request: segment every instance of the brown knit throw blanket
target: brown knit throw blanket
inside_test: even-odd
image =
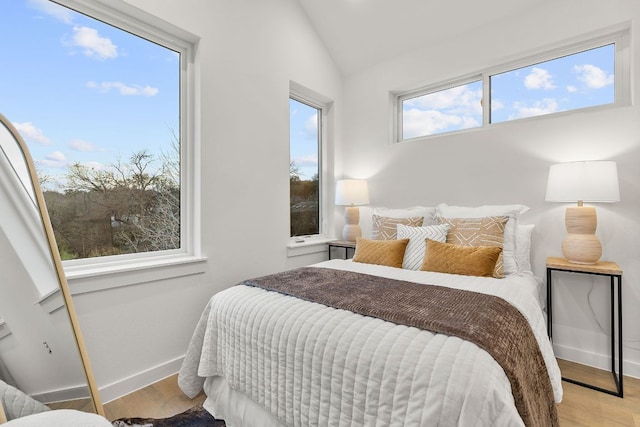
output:
[[[495,296],[439,286],[419,284],[353,272],[314,267],[305,267],[245,281],[241,284],[277,292],[340,309],[344,309],[367,316],[375,317],[391,322],[457,337],[473,342],[486,351],[501,365],[510,381],[517,409],[526,426],[559,426],[559,422],[551,384],[544,360],[530,325],[521,313],[507,301]]]

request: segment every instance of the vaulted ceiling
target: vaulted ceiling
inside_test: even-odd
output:
[[[519,15],[550,0],[298,0],[321,38],[345,76],[372,65],[421,48],[440,41],[447,40],[476,29],[498,23],[512,16]]]

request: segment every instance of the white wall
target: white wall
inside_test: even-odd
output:
[[[286,0],[257,1],[205,0],[128,0],[131,4],[199,36],[201,128],[201,187],[202,249],[208,260],[204,274],[189,274],[178,279],[157,280],[154,273],[136,272],[135,285],[105,291],[76,294],[74,299],[96,377],[103,399],[107,401],[177,371],[196,323],[205,304],[214,293],[248,278],[315,262],[326,259],[326,249],[308,256],[287,257],[289,181],[289,82],[294,81],[335,101],[333,114],[338,117],[341,98],[341,78],[333,62],[307,21],[297,2]],[[93,280],[109,281],[108,277],[69,280],[71,288],[77,292]]]
[[[625,373],[640,377],[640,314],[636,309],[640,301],[640,108],[636,105],[620,108],[520,121],[484,129],[395,144],[390,143],[390,91],[415,87],[465,75],[537,52],[548,46],[560,46],[562,41],[632,20],[632,87],[637,88],[640,82],[638,75],[640,37],[636,26],[640,17],[640,3],[633,1],[562,0],[540,3],[540,7],[523,16],[442,43],[427,45],[423,49],[349,76],[344,80],[343,143],[336,146],[336,176],[368,178],[372,206],[405,207],[419,204],[429,206],[442,202],[463,205],[524,203],[532,209],[522,217],[522,223],[536,223],[533,246],[533,261],[536,274],[544,278],[546,256],[561,256],[561,242],[564,237],[564,205],[544,203],[548,169],[550,164],[574,160],[604,159],[615,160],[618,165],[622,203],[597,206],[599,218],[598,234],[603,244],[603,259],[615,260],[624,271],[623,284],[624,349]],[[557,355],[608,369],[609,350],[608,280],[563,276],[554,277],[554,342]],[[362,215],[370,215],[370,209],[363,209]]]

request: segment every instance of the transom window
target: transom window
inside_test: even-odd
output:
[[[451,132],[484,127],[509,121],[605,106],[629,104],[629,85],[630,77],[628,29],[616,33],[537,56],[532,59],[518,61],[468,77],[416,90],[396,94],[396,140],[400,141]]]
[[[490,122],[495,123],[524,118],[615,103],[615,44],[609,44],[596,48],[490,76],[491,98],[491,111]]]
[[[460,84],[452,83],[450,87],[439,89],[431,90],[426,93],[419,92],[415,95],[411,94],[401,98],[402,116],[401,140],[447,132],[478,127],[482,127],[482,106],[481,102],[483,97],[482,78]]]

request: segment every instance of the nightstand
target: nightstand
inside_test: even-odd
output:
[[[610,277],[610,302],[611,324],[611,371],[617,392],[575,380],[563,377],[564,381],[623,398],[623,360],[622,352],[623,348],[622,333],[622,301],[621,297],[622,285],[622,270],[615,262],[605,261],[600,261],[592,265],[573,264],[563,258],[549,257],[546,262],[547,288],[547,309],[548,313],[547,324],[549,338],[552,340],[552,314],[553,310],[552,299],[552,272],[563,272]],[[616,340],[617,342],[617,355],[618,369],[616,373]],[[616,333],[616,322],[617,324],[617,336]]]
[[[338,240],[334,241],[328,243],[328,250],[329,260],[333,259],[332,258],[332,248],[344,248],[344,259],[348,259],[352,258],[355,252],[356,243],[342,240]],[[351,257],[349,257],[349,253],[351,250]]]

